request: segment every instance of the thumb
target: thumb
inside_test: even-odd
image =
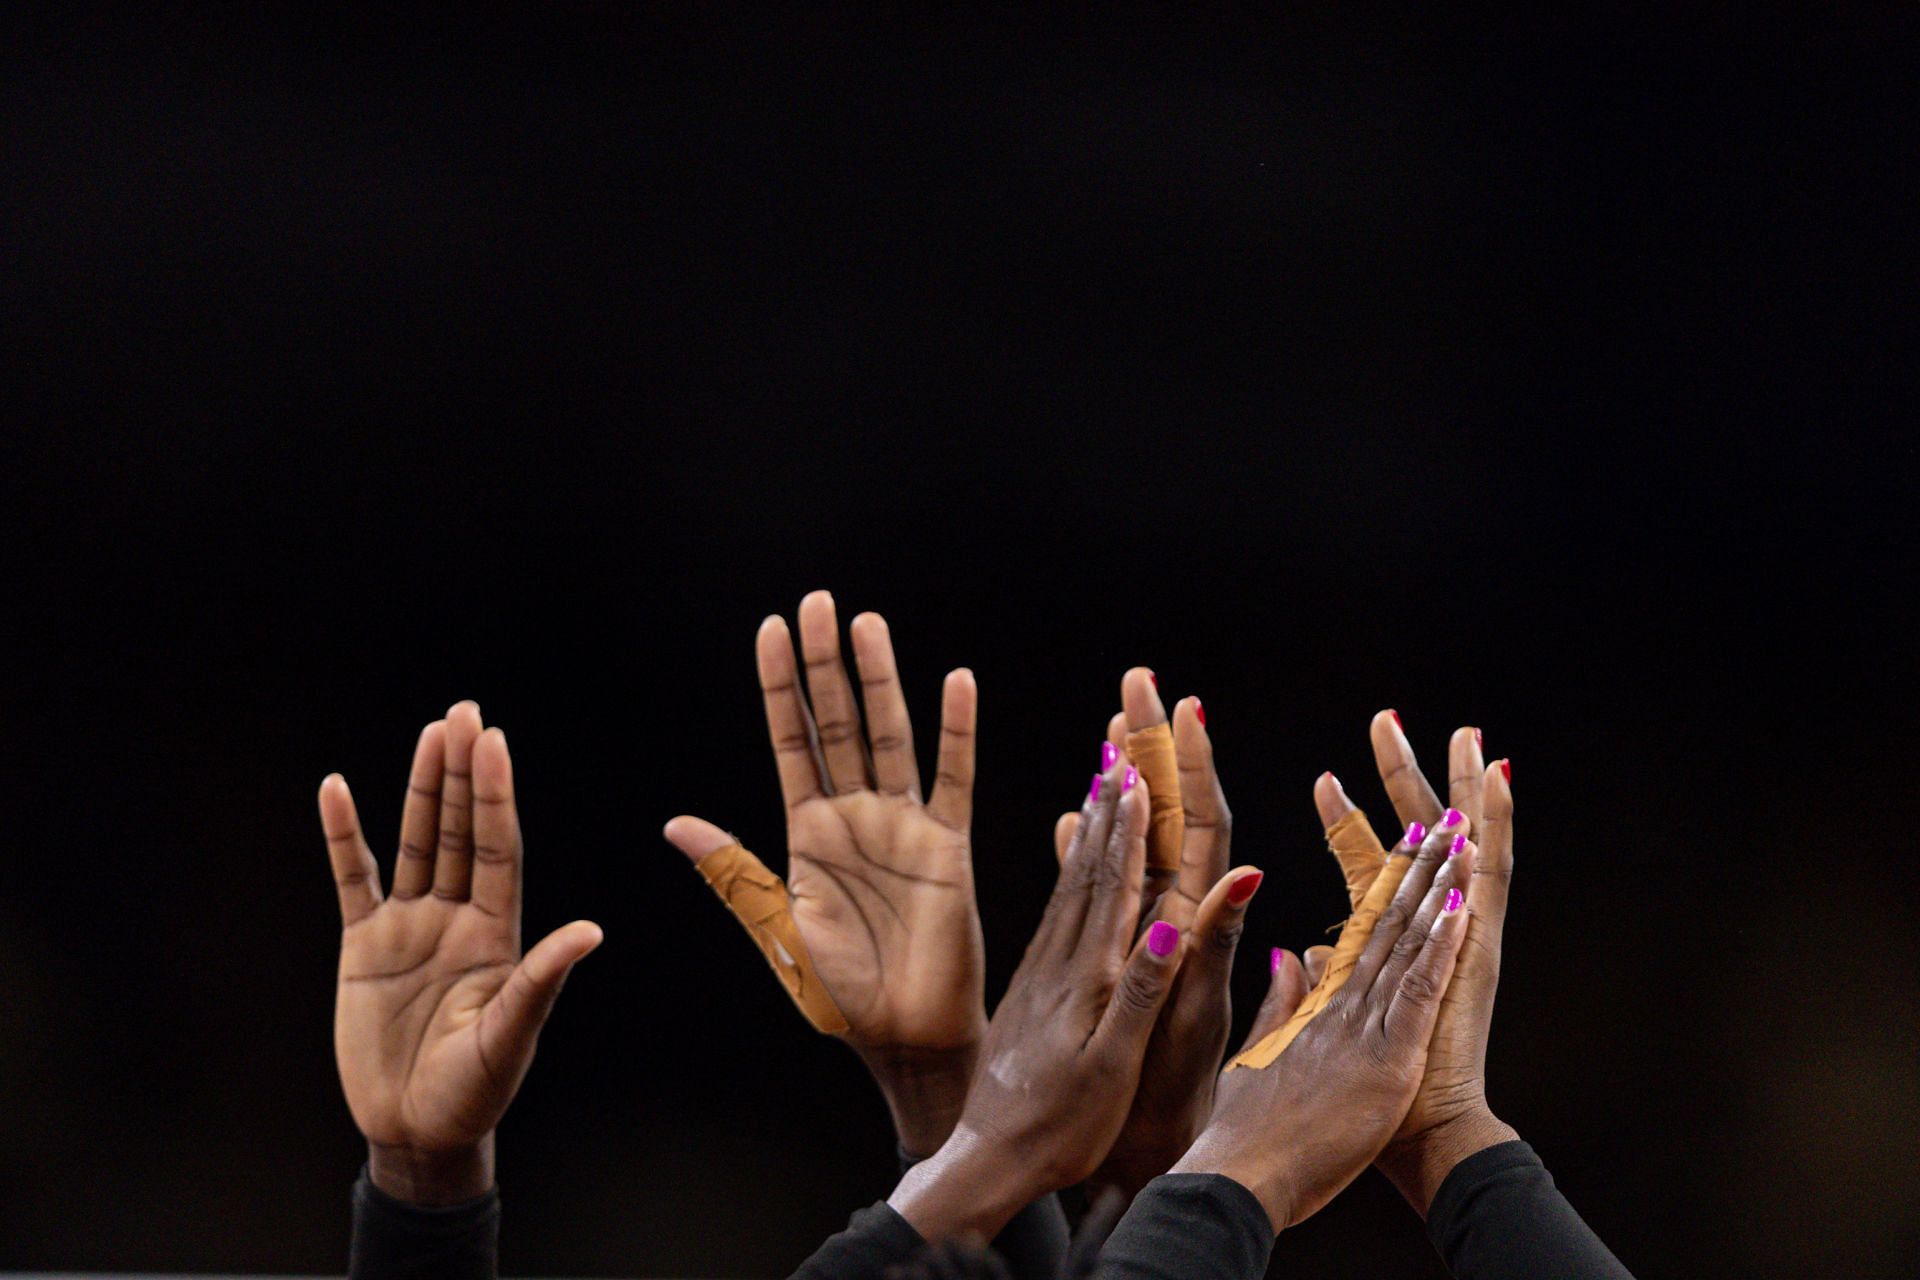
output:
[[[1329,960],[1334,953],[1334,947],[1327,945],[1316,945],[1307,949],[1302,955],[1306,979],[1310,987],[1317,986],[1325,972]]]
[[[530,1061],[537,1038],[571,969],[603,941],[604,934],[598,925],[585,920],[572,922],[551,933],[525,955],[484,1011],[479,1032],[489,1062],[501,1065],[516,1079]]]
[[[1181,931],[1168,922],[1157,921],[1137,940],[1093,1038],[1102,1042],[1106,1052],[1129,1055],[1136,1065],[1144,1053],[1146,1042],[1167,998],[1183,954]]]
[[[1308,982],[1300,961],[1293,953],[1276,947],[1271,950],[1269,990],[1258,1009],[1242,1050],[1256,1044],[1286,1023],[1308,993]]]

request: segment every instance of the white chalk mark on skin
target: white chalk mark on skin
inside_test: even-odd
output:
[[[798,963],[778,939],[773,939],[773,943],[781,962],[789,967],[796,967]]]

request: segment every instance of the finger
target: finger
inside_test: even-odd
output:
[[[1384,1018],[1384,1030],[1390,1041],[1409,1050],[1429,1044],[1442,1001],[1451,981],[1471,917],[1467,900],[1457,890],[1450,890],[1415,962],[1399,979]]]
[[[1393,856],[1412,856],[1412,860],[1387,907],[1380,914],[1343,990],[1363,999],[1372,988],[1380,972],[1416,914],[1446,856],[1453,839],[1464,831],[1464,815],[1447,813],[1452,825],[1445,821],[1430,830],[1418,822],[1411,823],[1401,842],[1391,851]]]
[[[391,886],[392,897],[400,900],[422,896],[432,884],[439,823],[439,808],[443,777],[446,722],[440,719],[427,725],[419,737],[410,773],[408,789],[402,817],[400,843]]]
[[[1200,700],[1186,697],[1174,708],[1173,727],[1182,817],[1180,864],[1173,894],[1161,901],[1160,916],[1184,927],[1185,919],[1225,874],[1230,861],[1231,814],[1215,768],[1212,745],[1200,713]]]
[[[1109,721],[1107,736],[1107,740],[1115,747],[1116,751],[1123,751],[1126,743],[1127,723],[1124,713],[1116,713]]]
[[[1427,936],[1441,912],[1443,904],[1464,895],[1469,883],[1474,856],[1474,845],[1463,834],[1454,836],[1449,851],[1423,899],[1374,982],[1373,993],[1383,1008],[1427,941]]]
[[[1169,718],[1158,690],[1157,677],[1149,668],[1135,667],[1123,674],[1121,689],[1124,720],[1128,731],[1136,731],[1167,722]]]
[[[756,635],[756,665],[784,803],[789,810],[826,792],[812,721],[799,687],[792,637],[785,620],[776,615],[765,618]]]
[[[364,838],[355,806],[345,780],[336,772],[322,781],[318,797],[321,822],[326,838],[341,910],[343,927],[350,927],[378,907],[382,900],[377,864]]]
[[[1370,726],[1370,736],[1379,774],[1401,824],[1416,822],[1431,826],[1439,820],[1443,807],[1419,768],[1396,711],[1386,710],[1376,714]]]
[[[814,591],[801,600],[798,617],[802,654],[805,662],[807,690],[815,721],[817,738],[828,778],[836,794],[865,789],[871,785],[869,763],[861,736],[859,714],[842,657],[836,610],[831,594],[825,591]]]
[[[445,749],[433,885],[435,897],[462,902],[468,897],[472,874],[473,851],[472,760],[474,746],[483,728],[478,704],[468,700],[458,703],[448,711]]]
[[[664,829],[665,838],[682,852],[696,865],[710,853],[737,842],[733,835],[714,824],[693,816],[683,815],[674,818],[667,823]]]
[[[1243,933],[1247,910],[1265,875],[1256,867],[1240,867],[1222,876],[1207,894],[1192,918],[1190,928],[1182,928],[1190,942],[1173,997],[1181,1014],[1197,1013],[1196,1025],[1221,1027],[1221,1041],[1224,1048],[1225,1027],[1230,1020],[1230,982],[1234,958]]]
[[[1316,779],[1313,790],[1315,805],[1323,828],[1331,828],[1357,808],[1347,795],[1337,777],[1329,771],[1323,773]]]
[[[518,923],[523,867],[523,847],[509,749],[504,731],[497,727],[485,729],[476,743],[472,755],[474,819],[473,864],[470,901],[481,912]]]
[[[1067,844],[1054,891],[1034,942],[1037,948],[1044,938],[1046,951],[1057,956],[1071,956],[1080,942],[1095,885],[1107,872],[1104,860],[1125,775],[1116,768],[1093,776]]]
[[[970,826],[975,769],[975,749],[977,733],[977,686],[973,671],[963,668],[949,673],[943,685],[941,729],[934,790],[927,808],[930,816],[952,829],[965,832]]]
[[[1153,808],[1148,839],[1149,894],[1156,897],[1175,885],[1181,865],[1183,817],[1179,763],[1176,754],[1174,736],[1152,672],[1141,666],[1126,671],[1122,681],[1122,703],[1128,731],[1123,748],[1146,781]],[[1192,886],[1192,901],[1196,904],[1218,874]]]
[[[1449,806],[1464,813],[1476,831],[1480,828],[1482,817],[1483,776],[1485,768],[1481,747],[1481,730],[1470,726],[1456,729],[1449,742]]]
[[[1330,772],[1324,772],[1316,781],[1314,787],[1315,803],[1324,827],[1328,847],[1341,867],[1352,909],[1357,910],[1386,861],[1386,851],[1379,841],[1365,815],[1353,805],[1336,777]]]
[[[909,715],[899,676],[889,629],[883,617],[875,613],[864,613],[854,618],[849,628],[856,665],[862,687],[875,784],[880,791],[920,798],[921,787]]]
[[[1483,771],[1482,792],[1484,826],[1479,829],[1479,847],[1474,862],[1469,895],[1474,903],[1466,928],[1467,936],[1459,962],[1461,978],[1491,986],[1498,978],[1504,921],[1513,868],[1512,807],[1508,762],[1500,759]]]
[[[1176,926],[1157,920],[1136,941],[1089,1044],[1096,1050],[1137,1066],[1144,1055],[1147,1040],[1167,998],[1183,954],[1183,938]],[[1137,838],[1144,861],[1144,830]],[[1140,817],[1143,827],[1146,814],[1143,805]]]
[[[1270,950],[1270,987],[1255,1015],[1253,1024],[1242,1047],[1243,1050],[1251,1047],[1286,1023],[1305,997],[1312,981],[1310,972],[1303,972],[1302,961],[1289,952],[1277,947]]]
[[[1082,854],[1089,874],[1090,890],[1079,953],[1087,966],[1108,966],[1124,954],[1139,925],[1150,797],[1145,782],[1133,767],[1116,765],[1117,777],[1110,773],[1102,786],[1119,786],[1117,802],[1105,808],[1101,818],[1095,820]]]
[[[1317,945],[1307,949],[1303,954],[1304,970],[1309,987],[1318,987],[1329,960],[1334,952],[1334,947],[1327,945]]]
[[[1057,821],[1054,833],[1054,839],[1057,863],[1063,865],[1074,834],[1078,827],[1080,815],[1076,812],[1069,812],[1061,815]]]
[[[490,1070],[517,1085],[529,1063],[540,1032],[568,975],[577,963],[601,944],[604,935],[598,925],[588,921],[573,921],[550,934],[527,953],[483,1011],[477,1028]]]

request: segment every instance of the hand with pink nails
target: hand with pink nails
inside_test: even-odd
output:
[[[1233,962],[1250,902],[1264,877],[1258,868],[1229,867],[1232,817],[1215,769],[1212,744],[1197,697],[1177,702],[1171,720],[1184,821],[1179,867],[1170,879],[1147,877],[1144,926],[1162,920],[1194,940],[1151,1036],[1134,1104],[1115,1146],[1089,1181],[1090,1195],[1111,1186],[1130,1199],[1150,1180],[1166,1171],[1192,1143],[1211,1113],[1215,1083],[1231,1027],[1230,982]],[[1110,721],[1103,760],[1123,755],[1127,733],[1170,722],[1153,672],[1138,666],[1126,672],[1121,683],[1122,712]],[[1056,828],[1056,841],[1063,850],[1077,819],[1068,814]]]
[[[786,812],[791,920],[823,985],[848,1025],[842,1036],[862,1057],[887,1098],[901,1143],[912,1154],[927,1154],[943,1144],[958,1117],[985,1029],[983,941],[972,880],[970,829],[977,691],[971,671],[955,670],[945,678],[935,786],[924,800],[913,734],[887,623],[876,613],[854,617],[849,631],[866,708],[864,729],[842,654],[834,600],[823,590],[802,600],[797,621],[807,680],[804,692],[788,625],[776,616],[763,622],[756,641],[758,673]],[[667,824],[665,837],[696,863],[735,840],[726,830],[698,818],[681,815]]]
[[[1234,1067],[1222,1073],[1210,1123],[1172,1172],[1223,1174],[1243,1184],[1261,1201],[1276,1233],[1300,1222],[1325,1205],[1378,1155],[1400,1124],[1421,1085],[1433,1029],[1466,932],[1468,883],[1475,855],[1470,841],[1453,854],[1454,831],[1428,831],[1393,899],[1376,924],[1344,985],[1268,1067]],[[1275,952],[1270,991],[1247,1038],[1249,1047],[1286,1022],[1307,991],[1296,961],[1286,952]]]
[[[958,1124],[943,1148],[906,1174],[888,1202],[928,1241],[972,1233],[990,1240],[1022,1205],[1086,1178],[1109,1149],[1124,1122],[1138,1082],[1146,1044],[1183,959],[1180,930],[1162,921],[1136,937],[1146,853],[1147,791],[1133,770],[1118,763],[1094,777],[1041,923],[990,1024],[977,1071]]]
[[[494,1184],[493,1133],[529,1068],[538,1036],[569,973],[603,939],[598,925],[578,920],[555,931],[522,957],[520,927],[522,845],[506,738],[498,727],[483,730],[478,706],[463,701],[423,731],[415,753],[389,896],[383,898],[379,872],[345,782],[337,773],[324,780],[318,797],[343,919],[335,1024],[336,1057],[350,1112],[369,1145],[369,1177],[386,1194],[420,1205],[449,1205],[484,1195]]]
[[[1468,1155],[1518,1136],[1492,1113],[1486,1101],[1485,1073],[1486,1051],[1501,959],[1501,940],[1513,863],[1512,802],[1507,761],[1485,762],[1480,730],[1463,726],[1452,733],[1448,755],[1449,798],[1444,807],[1419,767],[1398,714],[1385,710],[1374,716],[1370,735],[1377,768],[1399,821],[1475,831],[1480,844],[1474,872],[1473,910],[1459,964],[1439,1013],[1423,1081],[1405,1120],[1377,1163],[1422,1216],[1449,1171]],[[1314,795],[1322,824],[1330,827],[1355,809],[1337,780],[1329,773],[1316,782]],[[1317,957],[1308,952],[1310,977]]]

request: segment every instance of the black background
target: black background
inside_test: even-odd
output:
[[[572,7],[437,20],[255,14],[11,29],[3,57],[9,595],[0,953],[0,1266],[338,1270],[359,1146],[334,1080],[329,1020],[337,920],[311,793],[329,769],[353,780],[378,847],[390,847],[416,729],[463,695],[512,734],[530,846],[528,932],[591,915],[609,939],[573,978],[500,1139],[511,1273],[780,1274],[891,1179],[886,1114],[850,1053],[808,1032],[658,825],[690,810],[778,854],[781,817],[750,659],[755,623],[819,586],[890,617],[924,745],[945,669],[974,666],[984,705],[975,839],[993,993],[1005,984],[1051,881],[1050,822],[1078,797],[1126,665],[1206,699],[1245,859],[1268,868],[1236,994],[1244,1027],[1270,942],[1307,946],[1342,909],[1308,789],[1330,767],[1385,821],[1365,742],[1368,715],[1391,704],[1430,760],[1462,722],[1515,762],[1520,864],[1490,1077],[1494,1107],[1539,1147],[1578,1207],[1639,1273],[1894,1274],[1918,1257],[1914,900],[1911,588],[1913,151],[1899,135],[1913,46],[1892,19],[1647,8],[1503,20],[1328,10],[1231,19],[1154,6],[1068,20],[977,10]],[[1440,1275],[1414,1216],[1375,1174],[1277,1246],[1284,1275]]]

